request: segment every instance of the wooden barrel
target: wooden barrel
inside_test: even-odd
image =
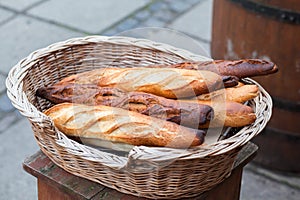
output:
[[[254,78],[272,95],[274,103],[274,108],[272,118],[265,131],[253,140],[261,147],[255,161],[267,167],[274,169],[300,173],[300,153],[298,153],[300,145],[300,0],[218,0],[214,2],[213,12],[212,39],[211,51],[213,59],[230,59],[257,58],[270,60],[277,64],[279,68],[279,73],[267,76]]]

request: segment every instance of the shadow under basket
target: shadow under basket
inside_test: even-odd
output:
[[[53,105],[49,102],[34,95],[38,88],[51,85],[68,76],[101,67],[129,67],[146,66],[156,64],[172,64],[187,61],[209,60],[206,58],[168,45],[147,40],[123,37],[90,36],[92,37],[76,38],[54,44],[34,52],[14,66],[8,76],[6,83],[9,97],[16,108],[30,121],[35,138],[42,151],[56,164],[65,170],[73,174],[96,182],[124,193],[155,199],[175,199],[195,196],[209,190],[229,176],[236,157],[240,149],[263,129],[271,117],[272,101],[268,93],[257,83],[250,79],[244,79],[247,83],[256,84],[259,88],[260,92],[259,96],[249,102],[250,106],[254,108],[257,118],[254,123],[241,129],[234,135],[229,138],[195,149],[179,149],[137,146],[133,147],[128,154],[124,155],[104,151],[81,144],[67,137],[55,128],[52,120],[42,113]]]

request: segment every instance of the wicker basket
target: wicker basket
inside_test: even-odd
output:
[[[244,80],[258,85],[260,90],[259,96],[249,102],[256,112],[257,120],[252,125],[244,127],[232,137],[211,144],[205,148],[194,150],[182,150],[178,149],[146,147],[142,146],[133,148],[127,156],[123,156],[103,151],[80,144],[68,138],[55,128],[51,119],[41,112],[52,106],[48,101],[35,97],[35,91],[40,87],[50,85],[69,75],[109,65],[116,67],[127,67],[144,66],[152,64],[171,64],[189,60],[207,60],[207,58],[193,54],[184,50],[175,48],[171,46],[146,40],[123,37],[114,37],[92,36],[91,37],[77,38],[54,44],[34,52],[13,67],[8,76],[6,83],[9,97],[14,105],[30,122],[37,142],[43,152],[56,164],[71,173],[94,181],[124,193],[155,199],[170,199],[192,197],[210,189],[223,180],[230,174],[235,158],[241,147],[245,144],[262,130],[271,117],[272,101],[267,92],[258,84],[249,78]]]

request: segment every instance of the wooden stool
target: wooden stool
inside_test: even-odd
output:
[[[23,164],[23,168],[30,174],[34,176],[38,179],[38,200],[73,200],[77,199],[84,200],[95,200],[99,199],[104,200],[145,200],[146,198],[135,197],[135,196],[124,194],[91,181],[73,175],[65,171],[56,165],[46,156],[40,151],[26,159]],[[241,184],[243,167],[253,159],[257,152],[258,147],[250,142],[244,146],[238,155],[232,171],[231,175],[221,183],[217,185],[209,191],[203,193],[196,197],[190,198],[192,199],[203,200],[201,199],[212,200],[216,199],[229,200],[234,200],[239,199]]]

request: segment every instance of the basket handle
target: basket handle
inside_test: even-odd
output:
[[[137,170],[139,171],[144,170],[142,171],[155,170],[164,167],[174,162],[179,159],[193,155],[194,151],[195,150],[187,149],[171,149],[166,147],[160,148],[162,147],[153,147],[139,146],[135,146],[129,153],[127,162],[126,167],[127,170]]]

